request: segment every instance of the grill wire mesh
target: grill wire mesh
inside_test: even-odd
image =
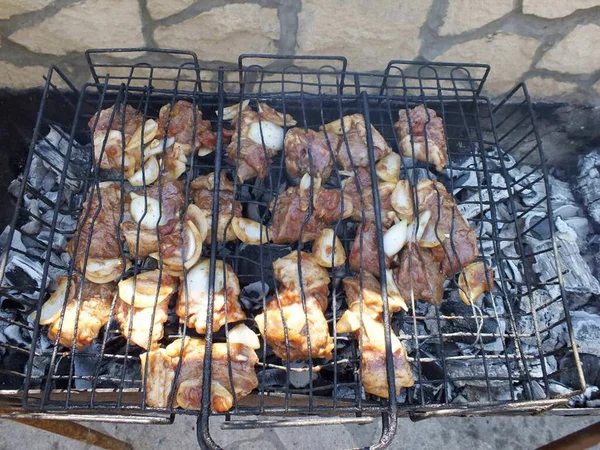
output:
[[[407,349],[416,384],[395,397],[392,377],[387,376],[390,401],[365,394],[361,384],[360,340],[349,334],[337,335],[334,325],[347,307],[341,281],[352,274],[347,263],[329,271],[331,279],[326,316],[335,344],[331,361],[310,357],[301,363],[281,361],[265,344],[257,351],[259,388],[248,397],[237,399],[226,416],[276,414],[385,415],[383,442],[393,435],[396,414],[472,413],[530,411],[566,403],[549,390],[549,380],[559,372],[547,369],[544,359],[551,354],[542,343],[554,327],[566,327],[570,342],[560,352],[575,352],[574,366],[559,369],[576,371],[585,387],[572,337],[553,237],[547,247],[533,249],[528,238],[541,223],[553,230],[547,174],[525,87],[519,85],[496,106],[479,94],[489,69],[484,65],[391,62],[383,75],[347,72],[344,58],[299,58],[253,55],[241,56],[238,69],[200,69],[195,54],[184,52],[146,53],[126,65],[112,63],[111,51],[89,51],[88,58],[94,81],[77,90],[57,68],[50,71],[23,180],[27,180],[34,155],[55,164],[61,179],[54,203],[28,183],[24,183],[8,243],[19,225],[36,219],[51,232],[44,252],[37,256],[42,272],[41,290],[2,279],[2,307],[19,311],[19,320],[9,321],[31,337],[30,349],[1,343],[4,354],[15,354],[23,366],[0,371],[9,380],[3,395],[21,398],[27,410],[145,414],[198,413],[177,408],[152,408],[146,402],[140,362],[141,349],[123,337],[114,317],[117,295],[111,301],[111,319],[91,346],[84,350],[59,346],[47,339],[45,328],[27,316],[41,307],[55,285],[55,273],[77,273],[72,260],[61,263],[51,258],[55,235],[67,240],[81,233],[81,229],[60,227],[62,216],[80,217],[102,181],[116,181],[124,194],[126,185],[123,175],[108,179],[94,161],[88,121],[98,112],[114,105],[129,105],[143,114],[143,119],[156,118],[161,107],[184,99],[200,110],[217,135],[217,153],[190,158],[183,178],[185,198],[190,198],[190,182],[198,176],[214,173],[213,216],[219,212],[219,174],[227,173],[245,213],[269,226],[271,218],[269,208],[293,182],[285,170],[285,149],[272,159],[266,178],[239,182],[235,163],[226,157],[221,132],[231,126],[222,116],[225,107],[246,101],[256,110],[260,101],[296,119],[298,127],[315,130],[349,114],[360,114],[381,133],[394,152],[400,152],[395,127],[399,111],[423,105],[436,111],[443,121],[448,144],[448,169],[436,176],[455,197],[462,212],[469,211],[469,221],[478,238],[480,260],[494,269],[495,289],[474,306],[452,309],[458,300],[456,276],[444,285],[444,303],[430,307],[413,299],[407,311],[390,315],[384,307],[388,369],[391,365],[390,332],[396,334]],[[291,251],[310,250],[312,243],[249,246],[237,241],[222,243],[213,222],[211,243],[203,247],[203,257],[210,259],[210,287],[215,281],[215,268],[219,260],[232,266],[242,288],[257,283],[269,285],[269,294],[243,302],[248,319],[246,323],[258,331],[252,317],[264,310],[277,288],[271,264]],[[180,323],[171,304],[162,343],[171,343],[180,336],[197,336],[185,323]],[[402,156],[401,176],[416,185],[420,179],[431,177],[427,164]],[[345,218],[331,224],[349,255],[358,226]],[[211,342],[226,342],[231,324],[212,334],[212,304],[208,312],[205,361],[211,361]],[[541,281],[531,266],[539,251],[553,254],[554,272]],[[534,205],[524,205],[516,197],[539,181],[530,176],[539,173],[547,188]],[[536,222],[511,238],[502,233],[503,225],[519,223],[534,210],[543,212]],[[42,148],[34,144],[51,129],[57,130],[68,144],[63,155],[54,141]],[[25,206],[25,198],[46,201],[49,221],[33,216]],[[143,257],[126,272],[128,276],[163,267],[162,262]],[[210,410],[209,396],[203,394],[201,439],[211,444],[208,422]],[[563,312],[549,328],[540,328],[537,317],[559,304]],[[345,174],[336,166],[325,188],[339,190]],[[376,186],[373,137],[367,132],[369,167]],[[460,398],[461,386],[477,386],[478,398]],[[377,245],[379,262],[383,262],[383,233],[378,222]],[[4,252],[4,261],[24,250],[13,245]],[[203,371],[204,394],[208,392],[211,370]],[[454,185],[457,179],[471,179],[468,190]],[[504,253],[505,244],[516,244],[516,253]],[[374,189],[375,212],[379,211],[378,189]],[[382,296],[388,301],[382,269]],[[123,258],[137,259],[121,247]],[[505,275],[516,266],[519,277]],[[552,293],[540,302],[540,291]],[[515,178],[513,170],[528,167]],[[175,395],[174,386],[170,388],[170,405]],[[298,376],[309,381],[298,387]],[[533,333],[522,324],[533,323]]]

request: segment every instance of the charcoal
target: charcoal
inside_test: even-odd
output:
[[[572,353],[568,354],[563,356],[559,363],[560,372],[558,380],[561,383],[573,389],[581,389],[581,383],[578,374],[574,357]],[[588,384],[600,386],[600,357],[591,354],[581,353],[579,355],[585,380]]]
[[[246,310],[255,311],[259,310],[263,308],[263,299],[267,296],[269,292],[269,288],[268,284],[261,281],[257,281],[247,285],[242,288],[239,299],[242,305]]]
[[[589,215],[593,219],[596,224],[600,224],[600,204],[598,201],[600,198],[600,150],[595,150],[579,157],[578,165],[577,190],[581,197]]]
[[[571,318],[573,329],[575,339],[579,347],[579,351],[583,353],[591,354],[596,356],[600,356],[600,316],[590,314],[583,311],[573,311],[571,314]]]
[[[506,389],[508,384],[508,375],[509,371],[505,360],[495,360],[487,359],[484,365],[483,359],[470,359],[468,360],[454,360],[446,361],[446,369],[448,376],[456,387],[472,386],[479,387],[486,387],[488,382],[491,387]],[[493,379],[486,381],[486,369],[488,378],[506,378],[506,380],[500,379]],[[512,366],[511,362],[507,363]]]
[[[298,388],[303,388],[309,386],[311,378],[308,368],[308,363],[301,363],[291,362],[290,365],[289,381],[292,386]],[[319,377],[319,373],[313,369],[312,374],[312,380],[315,381]],[[297,370],[301,368],[301,371]]]
[[[546,330],[540,332],[541,345],[544,352],[550,352],[566,345],[566,327],[564,323],[555,326],[564,316],[564,309],[561,301],[555,301],[550,303],[553,298],[547,290],[537,290],[531,294],[531,300],[529,296],[524,296],[519,306],[528,314],[520,315],[515,319],[517,332],[526,336],[518,338],[521,344],[529,345],[537,349],[538,342],[535,332],[535,323],[532,308],[539,308],[543,305],[549,304],[538,310],[536,314],[539,330]],[[537,355],[537,350],[533,350],[532,353]]]
[[[570,388],[563,384],[553,380],[549,380],[549,390],[551,395],[554,396],[565,396],[565,397],[570,395],[573,393],[573,389]]]
[[[342,400],[356,400],[357,396],[356,388],[353,386],[349,386],[341,384],[336,387],[336,395],[338,399]],[[362,399],[365,400],[366,397],[364,389],[361,385],[361,392],[360,394]]]
[[[52,242],[51,246],[53,250],[57,251],[61,251],[65,250],[67,243],[67,238],[65,235],[55,231],[52,237]],[[50,237],[51,232],[48,230],[44,230],[39,233],[37,237],[39,241],[43,242],[47,245],[50,244]]]
[[[21,254],[13,252],[10,256],[5,269],[5,280],[9,286],[16,286],[23,290],[23,294],[35,297],[36,293],[42,286],[42,273],[43,269],[41,264],[32,260]]]
[[[34,153],[31,163],[27,181],[29,185],[30,185],[37,190],[40,190],[49,171],[44,164],[42,158],[38,155]],[[17,198],[19,194],[19,189],[15,192],[11,190],[10,192]]]
[[[29,210],[30,218],[29,222],[21,227],[21,231],[24,233],[33,235],[39,232],[41,228],[41,222],[39,221],[40,215],[39,207],[37,201],[33,200],[29,202],[27,209]]]
[[[261,370],[257,371],[257,376],[259,383],[259,388],[263,388],[275,386],[286,386],[286,374],[284,370],[275,368],[270,368],[269,369]]]
[[[572,206],[576,203],[570,184],[566,182],[562,181],[551,175],[548,176],[549,182],[551,188],[550,193],[551,204],[554,210],[558,209],[561,205],[565,205]]]
[[[473,308],[467,305],[455,296],[451,294],[451,298],[443,302],[440,306],[440,314],[447,316],[452,316],[463,317],[459,319],[443,319],[441,322],[441,329],[444,334],[462,333],[464,335],[458,336],[445,336],[443,339],[468,344],[473,344],[477,342],[477,332],[481,319],[483,323],[480,333],[500,335],[498,325],[494,317],[473,318],[475,315]],[[481,336],[481,341],[485,344],[494,343],[498,337],[494,336]]]

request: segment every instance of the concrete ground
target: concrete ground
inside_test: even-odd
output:
[[[398,432],[391,448],[462,450],[469,449],[533,449],[598,421],[600,417],[577,417],[538,416],[532,417],[441,418],[414,423],[407,419],[400,419]],[[211,424],[212,435],[217,443],[226,449],[258,449],[262,450],[294,448],[299,449],[344,449],[369,445],[378,439],[381,427],[373,425],[345,425],[324,427],[227,431],[220,430],[219,423],[222,419],[216,419]],[[111,435],[132,443],[135,449],[161,448],[182,450],[198,448],[196,438],[196,422],[194,417],[178,416],[173,425],[94,424],[90,426]],[[80,450],[96,448],[75,441],[8,421],[0,421],[0,449],[22,448],[27,450],[66,449]]]

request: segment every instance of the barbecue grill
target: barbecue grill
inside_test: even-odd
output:
[[[478,236],[480,259],[494,270],[495,289],[476,304],[455,310],[457,282],[446,283],[442,305],[429,305],[413,300],[408,312],[389,314],[386,282],[382,287],[389,401],[364,393],[361,381],[360,339],[336,333],[334,325],[346,308],[341,280],[351,274],[347,265],[329,270],[332,281],[326,314],[335,344],[330,362],[310,357],[302,363],[278,360],[266,344],[257,351],[259,388],[246,398],[236,398],[226,417],[225,428],[371,422],[381,415],[384,429],[376,448],[389,445],[395,433],[398,414],[417,419],[445,415],[532,414],[568,404],[568,395],[551,389],[551,380],[564,371],[572,371],[579,381],[575,394],[586,387],[573,336],[563,286],[549,195],[551,187],[525,84],[518,85],[494,106],[481,92],[491,68],[478,64],[391,61],[381,73],[348,72],[345,57],[242,55],[236,68],[201,66],[193,52],[149,49],[105,49],[86,52],[92,81],[77,88],[58,67],[49,70],[14,215],[3,252],[0,321],[29,337],[29,346],[1,342],[0,401],[19,410],[19,415],[70,419],[169,423],[177,413],[198,414],[198,440],[203,447],[216,448],[209,428],[212,342],[227,342],[228,326],[213,334],[213,305],[209,301],[201,409],[155,408],[146,403],[139,348],[123,337],[112,319],[89,349],[64,348],[48,340],[39,320],[42,305],[54,288],[57,274],[71,274],[76,270],[59,243],[78,235],[76,221],[85,207],[85,199],[107,178],[94,161],[88,122],[94,114],[115,104],[132,105],[146,117],[157,117],[160,106],[185,99],[200,109],[217,134],[217,152],[190,160],[184,178],[186,199],[192,178],[214,172],[213,222],[219,213],[219,175],[225,171],[234,181],[236,198],[258,221],[269,224],[269,207],[293,181],[287,176],[282,152],[273,159],[267,178],[239,182],[235,166],[225,155],[222,139],[224,107],[246,101],[255,108],[259,100],[297,119],[299,128],[316,129],[347,114],[360,113],[365,117],[372,183],[377,183],[371,124],[397,153],[399,140],[394,127],[399,111],[423,104],[443,119],[448,145],[449,162],[445,171],[434,175],[425,163],[402,156],[401,176],[416,185],[421,178],[437,177],[454,197]],[[294,250],[310,250],[310,244],[266,244],[252,247],[237,241],[219,242],[215,225],[202,255],[210,260],[209,298],[213,297],[217,260],[231,265],[243,288],[259,286],[241,293],[249,319],[267,306],[267,292],[275,290],[272,261]],[[390,333],[395,332],[407,349],[416,384],[395,396]],[[51,195],[30,181],[38,159],[58,175]],[[162,343],[195,333],[178,321],[171,306]],[[348,254],[357,230],[345,219],[333,224]],[[564,328],[565,343],[560,350],[549,349],[543,344],[556,327]],[[27,255],[41,276],[36,278],[26,270],[11,270],[11,260]],[[382,226],[379,214],[375,214],[381,279],[385,280]],[[142,258],[127,272],[134,275],[158,267],[150,258]],[[547,357],[572,353],[570,366],[549,367]],[[540,227],[549,228],[550,240],[539,246],[532,244]],[[534,268],[540,254],[551,256],[543,277]],[[23,232],[23,225],[36,220],[47,235]],[[337,168],[328,183],[333,188],[340,188],[341,178]],[[559,306],[559,311],[549,323],[538,318]],[[18,242],[31,240],[39,250],[33,254]],[[36,216],[28,206],[33,201],[46,205]],[[381,208],[378,189],[373,190],[375,212]],[[503,232],[511,225],[518,231],[515,237]],[[123,177],[113,179],[124,189]],[[176,390],[166,385],[172,400]],[[125,54],[131,62],[120,63]],[[521,201],[526,193],[532,201]]]

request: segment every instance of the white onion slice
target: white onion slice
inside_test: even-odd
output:
[[[126,270],[131,266],[130,262],[126,261],[124,267],[122,258],[103,259],[97,258],[88,258],[85,268],[85,278],[94,283],[101,284],[111,282],[118,278]],[[79,270],[83,270],[82,266]]]
[[[384,251],[387,256],[392,257],[400,252],[400,251],[406,243],[408,239],[408,225],[406,221],[401,221],[394,225],[384,234],[383,239],[383,243]]]
[[[408,180],[399,180],[396,185],[396,186],[391,195],[390,199],[392,207],[400,218],[411,222],[414,214],[413,205],[413,201],[410,183]]]
[[[144,163],[143,168],[141,168],[131,176],[128,180],[132,186],[143,186],[145,181],[145,185],[149,185],[158,179],[160,168],[157,160],[155,156],[150,156]]]
[[[67,298],[67,290],[66,290],[68,279],[67,277],[62,277],[59,282],[58,288],[42,306],[40,317],[39,325],[47,325],[52,323],[59,317]]]
[[[257,349],[260,348],[260,342],[257,336],[247,325],[243,324],[239,324],[232,329],[228,331],[228,339],[229,343],[233,344],[238,343],[246,346],[253,349]]]
[[[136,223],[148,229],[156,229],[156,227],[165,223],[165,216],[161,217],[160,202],[152,197],[146,197],[138,195],[134,193],[130,193],[131,199],[132,197],[130,208],[131,214]]]
[[[163,147],[165,150],[173,146],[175,142],[175,138],[169,137],[166,141],[166,145],[164,139],[155,139],[148,145],[144,149],[144,159],[146,160],[152,156],[159,155],[163,153]]]
[[[152,141],[158,132],[158,123],[153,119],[148,119],[145,123],[138,128],[130,139],[125,149],[126,153],[133,150],[139,150],[141,145],[142,139],[142,130],[143,132],[144,143],[148,143]]]
[[[380,160],[376,165],[376,172],[379,178],[384,181],[396,183],[399,180],[401,164],[401,157],[396,153],[392,152]]]
[[[153,307],[155,303],[159,304],[170,298],[177,288],[177,282],[173,283],[164,279],[161,280],[160,289],[158,287],[160,276],[160,270],[157,270],[141,273],[136,276],[121,280],[118,284],[119,298],[127,304],[132,305],[136,308],[144,308]]]
[[[411,242],[420,242],[426,229],[429,222],[431,215],[431,213],[428,209],[419,215],[418,222],[418,228],[416,231],[417,222],[412,222],[409,226],[408,235]]]
[[[262,120],[260,123],[257,121],[251,123],[249,128],[248,137],[257,144],[262,145],[264,139],[264,146],[268,149],[278,151],[283,148],[284,138],[284,130],[280,126],[268,121]],[[262,131],[262,137],[261,134],[261,129]]]
[[[354,332],[360,328],[360,321],[358,317],[351,311],[347,309],[342,315],[336,325],[336,333],[343,333]]]
[[[401,294],[397,285],[393,277],[393,271],[390,269],[386,269],[386,282],[388,297],[388,304],[391,308],[396,306],[400,307],[406,311],[408,311],[408,306],[406,305],[406,301]]]
[[[323,229],[313,244],[312,251],[313,256],[318,264],[327,268],[336,267],[342,265],[346,259],[346,254],[343,246],[340,240],[336,235],[333,229],[328,228]]]
[[[259,245],[262,243],[268,243],[266,227],[258,222],[246,218],[234,217],[232,220],[232,227],[235,234],[239,240],[246,244],[253,245]]]

